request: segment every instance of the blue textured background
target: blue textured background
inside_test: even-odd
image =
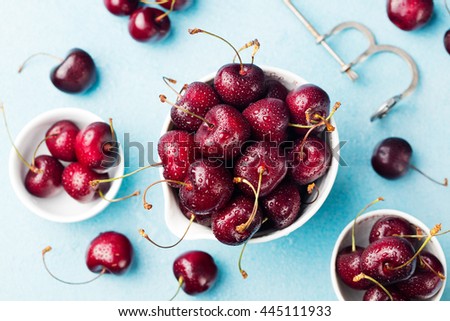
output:
[[[244,282],[236,269],[240,247],[228,247],[212,241],[188,241],[171,250],[158,250],[140,237],[136,229],[143,227],[162,244],[175,241],[164,225],[162,199],[150,214],[143,210],[139,199],[113,205],[93,219],[77,224],[61,224],[45,221],[25,209],[10,188],[7,164],[10,148],[2,127],[0,149],[1,206],[0,225],[0,299],[40,300],[167,300],[178,286],[171,270],[173,259],[185,250],[198,249],[210,252],[216,259],[221,271],[218,284],[210,291],[196,298],[204,300],[335,300],[329,276],[330,255],[339,232],[363,205],[382,194],[387,201],[378,206],[406,211],[420,218],[429,226],[441,221],[446,229],[450,228],[450,190],[434,185],[414,172],[397,181],[388,181],[377,176],[369,164],[373,146],[383,138],[394,135],[406,138],[413,146],[415,164],[434,177],[450,176],[450,89],[450,57],[443,48],[443,35],[450,26],[450,16],[445,12],[441,1],[437,1],[433,21],[421,30],[409,33],[397,29],[387,18],[384,1],[326,0],[295,1],[320,32],[326,32],[338,22],[352,20],[361,21],[372,29],[381,43],[395,44],[409,51],[419,65],[422,78],[418,90],[384,120],[370,123],[369,116],[382,101],[402,90],[409,82],[409,69],[393,55],[377,56],[358,69],[361,77],[355,84],[338,72],[338,67],[322,48],[315,46],[313,39],[280,0],[243,0],[239,1],[199,0],[187,11],[172,14],[172,34],[165,42],[150,44],[136,43],[127,32],[127,18],[114,17],[105,9],[101,0],[55,0],[41,1],[23,0],[18,1],[0,1],[0,98],[8,108],[11,129],[14,135],[33,117],[52,108],[68,106],[90,110],[105,118],[114,117],[117,133],[129,132],[133,141],[157,141],[162,123],[169,110],[158,102],[158,93],[170,93],[161,80],[163,74],[178,79],[180,83],[191,82],[229,62],[233,53],[223,44],[205,36],[188,36],[187,28],[199,27],[219,33],[238,46],[257,36],[262,45],[255,62],[291,70],[325,89],[333,101],[340,100],[343,106],[336,116],[341,139],[348,142],[342,150],[342,156],[349,166],[340,168],[336,184],[321,211],[299,230],[289,236],[270,243],[248,246],[243,265],[251,276]],[[49,243],[55,248],[49,256],[49,263],[56,274],[68,280],[88,279],[92,274],[85,268],[84,255],[86,246],[100,231],[116,230],[127,234],[136,248],[136,261],[129,273],[121,277],[107,276],[92,284],[77,287],[61,284],[51,279],[42,268],[40,250]],[[43,51],[62,56],[72,47],[81,47],[92,55],[99,69],[100,81],[94,90],[82,95],[67,95],[55,89],[47,77],[54,62],[43,58],[35,59],[20,76],[16,70],[24,59],[35,52]],[[350,32],[332,41],[348,60],[356,56],[366,43],[357,33]],[[156,170],[146,172],[124,182],[121,192],[125,193],[144,187],[159,177]],[[450,236],[442,236],[440,240],[450,262]],[[161,189],[154,189],[152,199],[162,198]],[[450,282],[447,286],[443,299],[450,300]],[[132,154],[131,169],[137,166],[137,155]],[[181,292],[178,300],[193,299]]]

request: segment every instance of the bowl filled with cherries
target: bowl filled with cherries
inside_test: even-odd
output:
[[[118,143],[112,122],[106,122],[96,115],[88,111],[75,108],[65,108],[55,109],[44,113],[31,120],[21,131],[14,142],[8,129],[4,107],[0,107],[13,147],[10,154],[9,163],[10,180],[14,191],[22,203],[30,210],[36,214],[48,220],[67,223],[81,221],[92,217],[100,212],[112,202],[119,200],[114,198],[119,190],[122,181],[110,179],[122,175],[125,169],[122,160],[122,151]]]
[[[369,212],[359,217],[367,208],[383,198],[378,198],[362,210],[342,231],[335,244],[331,259],[331,277],[334,290],[339,300],[352,301],[358,300],[371,301],[403,301],[416,300],[439,301],[444,291],[447,273],[447,267],[444,253],[438,240],[439,236],[449,231],[441,231],[442,225],[438,224],[430,229],[422,222],[412,215],[394,209],[382,209]]]
[[[238,50],[221,37],[201,29],[191,29],[190,34],[204,33],[225,41],[232,47],[239,62],[224,65],[216,72],[184,86],[180,92],[171,85],[176,81],[168,78],[164,79],[175,92],[173,100],[161,94],[160,101],[172,109],[164,124],[158,146],[160,162],[153,166],[160,166],[161,180],[150,184],[143,194],[143,205],[148,211],[156,204],[151,188],[162,182],[165,204],[165,220],[170,231],[181,239],[206,239],[217,240],[228,245],[244,245],[248,242],[267,242],[287,235],[307,222],[320,208],[325,201],[334,183],[338,166],[338,155],[332,155],[332,150],[339,142],[336,125],[332,117],[340,104],[331,104],[328,94],[320,87],[309,83],[291,72],[272,67],[260,67],[253,63],[254,55],[259,47],[258,40],[251,41]],[[250,47],[254,48],[251,63],[243,63],[239,52]],[[142,229],[141,236],[151,239]]]

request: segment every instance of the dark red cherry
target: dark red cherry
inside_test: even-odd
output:
[[[202,251],[191,251],[183,254],[176,258],[173,264],[173,272],[176,278],[179,282],[184,292],[190,295],[195,295],[206,291],[212,287],[217,279],[218,269],[211,255]]]
[[[158,144],[158,153],[164,167],[163,174],[164,178],[167,179],[179,181],[183,181],[190,165],[194,160],[195,151],[195,147],[193,135],[183,130],[172,130],[160,137]],[[178,188],[180,184],[171,184],[172,187]]]
[[[107,9],[113,14],[119,16],[131,15],[138,7],[140,1],[138,0],[104,0],[104,4]]]
[[[168,16],[164,16],[161,20],[157,18],[165,14],[163,11],[155,8],[149,7],[142,7],[134,11],[130,18],[128,26],[129,32],[132,37],[136,40],[142,42],[146,42],[151,40],[156,41],[164,39],[169,33],[171,24]]]
[[[93,201],[99,197],[98,191],[100,187],[104,195],[109,187],[109,184],[101,184],[94,187],[90,184],[91,181],[105,179],[109,178],[107,174],[100,174],[95,172],[88,167],[79,163],[75,162],[70,164],[66,167],[62,173],[62,184],[65,190],[71,197],[80,202],[85,203]]]
[[[444,46],[447,52],[450,54],[450,29],[448,30],[447,31],[444,36]]]
[[[314,137],[308,137],[302,144],[303,140],[297,140],[294,144],[293,148],[289,151],[288,156],[289,172],[294,181],[301,185],[306,185],[311,183],[322,177],[326,173],[331,162],[331,151],[327,143],[321,139]]]
[[[368,245],[361,255],[361,261],[360,265],[363,273],[375,279],[382,284],[390,284],[402,281],[411,277],[415,270],[416,266],[416,258],[410,263],[403,267],[401,267],[403,264],[408,262],[415,254],[414,249],[410,242],[400,237],[384,237],[386,238],[379,239]]]
[[[369,288],[374,285],[370,280],[366,279],[362,279],[358,281],[353,281],[354,278],[362,272],[360,264],[361,262],[361,256],[364,250],[362,247],[356,246],[354,251],[352,250],[352,246],[348,246],[339,251],[336,260],[336,272],[339,277],[345,284],[353,289],[360,290],[364,290]]]
[[[25,178],[24,184],[28,192],[33,195],[41,198],[50,197],[60,192],[61,188],[62,175],[64,168],[62,164],[54,157],[46,155],[42,155],[34,158],[34,170],[29,170]]]
[[[251,136],[251,128],[247,121],[237,109],[228,105],[222,104],[214,106],[205,116],[207,123],[203,121],[195,135],[195,141],[199,146],[204,157],[217,157],[229,160],[238,155],[243,144]]]
[[[317,124],[321,121],[321,118],[325,118],[329,115],[330,105],[330,99],[328,95],[324,90],[317,86],[312,84],[304,84],[289,92],[286,98],[286,102],[291,116],[291,123],[307,126],[313,126]],[[307,133],[308,129],[306,128],[295,128],[296,132],[303,135]],[[321,131],[326,127],[321,126],[314,130],[317,132]]]
[[[408,31],[416,29],[421,27],[425,25],[430,19],[432,15],[434,5],[433,0],[387,0],[387,13],[389,18],[394,25],[403,30]]]
[[[201,225],[209,227],[211,226],[211,216],[213,216],[209,213],[198,215],[188,209],[182,204],[180,202],[179,206],[181,211],[186,218],[191,219],[191,215],[195,215],[195,220],[193,221]]]
[[[412,154],[412,147],[406,140],[396,137],[392,137],[382,140],[375,148],[371,160],[372,166],[377,173],[381,176],[388,179],[396,179],[406,174],[410,167],[410,161]]]
[[[181,97],[177,101],[175,104],[199,116],[204,117],[211,108],[220,103],[220,99],[212,86],[202,82],[194,82],[189,84]],[[197,131],[202,123],[202,120],[191,115],[177,108],[172,107],[171,112],[171,118],[176,127],[191,132]]]
[[[274,98],[279,99],[285,101],[286,98],[288,94],[288,90],[287,89],[280,81],[273,79],[268,79],[270,80],[266,80],[266,87],[267,91],[265,97],[268,98]]]
[[[269,219],[275,229],[283,229],[290,225],[296,220],[300,213],[301,201],[300,193],[296,185],[289,181],[283,181],[269,194],[262,199],[263,212]]]
[[[118,145],[115,137],[113,137],[113,133],[110,125],[103,122],[95,122],[90,124],[79,132],[76,137],[75,147],[75,151],[78,162],[98,172],[105,172],[117,164],[119,160]]]
[[[109,232],[100,233],[96,238],[92,240],[87,250],[86,257],[86,264],[89,270],[95,273],[99,273],[105,269],[107,273],[118,275],[125,273],[131,265],[133,258],[133,248],[128,238],[124,235],[118,232],[108,231]]]
[[[248,146],[241,157],[237,161],[234,168],[234,173],[235,177],[239,177],[247,179],[252,184],[255,189],[257,189],[261,168],[263,171],[259,196],[264,197],[273,191],[283,179],[287,172],[287,166],[285,157],[280,150],[277,145],[266,142],[259,142]],[[254,193],[250,187],[246,184],[239,184],[238,187],[248,196],[254,196]]]
[[[253,236],[260,228],[262,221],[261,211],[257,210],[255,217],[249,226],[242,232],[238,232],[237,227],[245,224],[250,219],[254,206],[254,199],[241,195],[237,195],[224,208],[212,214],[212,230],[215,237],[221,242],[225,244],[234,246],[242,244]]]
[[[280,143],[286,140],[287,136],[287,131],[289,120],[289,113],[286,105],[282,100],[274,98],[265,98],[249,105],[242,113],[249,123],[252,129],[252,136],[258,140],[264,140],[272,142]]]
[[[61,120],[52,125],[49,129],[45,135],[46,139],[46,144],[52,156],[63,161],[71,162],[76,161],[75,146],[76,136],[80,130],[72,121],[68,120]]]
[[[389,296],[387,295],[385,291],[378,286],[373,286],[367,290],[364,294],[363,299],[363,301],[389,301],[391,300]],[[390,286],[386,287],[386,288],[391,295],[394,301],[407,301],[407,298],[404,297],[399,291],[399,290],[394,287]]]
[[[55,87],[64,92],[71,93],[80,93],[89,89],[95,82],[97,77],[96,66],[91,56],[86,51],[76,48],[71,50],[61,64],[52,69],[50,76],[51,80]]]
[[[417,232],[415,227],[411,223],[404,219],[400,217],[394,216],[384,216],[377,220],[373,225],[369,235],[369,242],[371,243],[379,239],[390,236],[415,235]]]
[[[250,103],[255,102],[263,97],[266,89],[265,84],[265,76],[263,70],[254,64],[243,64],[241,69],[241,64],[233,63],[222,66],[217,73],[214,79],[214,86],[222,101],[226,103],[234,106],[240,109],[247,107]]]
[[[427,300],[434,296],[441,288],[443,284],[444,274],[444,269],[440,261],[431,252],[423,251],[420,255],[415,273],[408,279],[398,283],[396,285],[400,292],[405,296],[411,299]]]
[[[180,187],[179,192],[180,202],[191,211],[197,214],[208,213],[224,207],[231,197],[234,189],[233,179],[231,173],[222,165],[204,160],[200,160],[192,163],[189,168],[183,186]]]
[[[166,2],[162,3],[160,3],[160,6],[164,7],[165,9],[170,10],[172,7],[172,2],[174,2],[173,6],[173,10],[176,11],[185,9],[192,5],[193,1],[194,0],[166,0]]]

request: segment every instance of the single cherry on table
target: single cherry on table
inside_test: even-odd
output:
[[[421,27],[428,23],[432,16],[434,5],[433,0],[387,0],[387,13],[389,18],[391,22],[399,28],[406,31],[410,31]]]

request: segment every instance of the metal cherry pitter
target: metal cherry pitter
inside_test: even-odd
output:
[[[291,0],[283,0],[285,4],[295,15],[313,36],[318,44],[322,45],[333,58],[339,63],[342,73],[346,73],[352,81],[358,80],[358,74],[351,68],[361,63],[371,56],[378,53],[392,53],[397,55],[406,61],[411,70],[412,78],[410,85],[401,93],[392,97],[385,101],[371,117],[371,121],[385,117],[389,112],[399,101],[413,93],[419,81],[419,73],[417,65],[410,55],[402,49],[391,45],[385,45],[377,44],[374,34],[364,25],[360,23],[351,21],[341,23],[334,27],[330,32],[321,35],[318,32],[298,9],[293,4]],[[369,46],[366,50],[350,63],[345,63],[342,59],[329,45],[326,40],[330,37],[348,29],[355,29],[363,34],[369,42]]]

